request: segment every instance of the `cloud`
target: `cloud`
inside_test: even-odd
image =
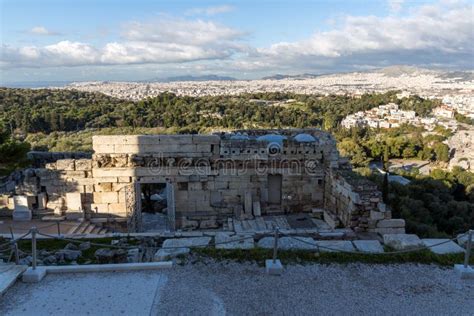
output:
[[[388,4],[392,13],[398,13],[402,8],[405,1],[406,0],[388,0]]]
[[[297,41],[277,42],[265,47],[253,47],[246,44],[248,33],[206,19],[184,19],[175,17],[161,16],[153,20],[128,22],[123,25],[118,39],[98,46],[87,43],[67,40],[45,46],[30,46],[16,47],[5,44],[1,46],[0,65],[4,68],[27,67],[44,67],[147,64],[166,65],[167,69],[181,70],[185,63],[192,63],[197,70],[201,65],[239,74],[239,71],[252,72],[326,72],[384,66],[395,64],[430,65],[473,68],[474,42],[474,20],[472,16],[472,7],[469,3],[444,0],[439,3],[406,8],[403,16],[394,15],[380,16],[342,16],[326,31],[317,30],[305,39]]]
[[[31,29],[30,29],[28,33],[35,35],[48,36],[52,36],[61,35],[61,33],[57,32],[51,31],[47,29],[43,26],[36,26]]]
[[[245,34],[236,30],[210,21],[175,19],[165,17],[155,21],[126,23],[121,34],[121,41],[105,43],[103,47],[96,47],[87,43],[68,41],[62,41],[51,45],[40,47],[35,46],[15,47],[4,44],[1,48],[0,62],[3,67],[45,67],[68,66],[105,65],[136,64],[145,64],[152,63],[159,64],[189,62],[203,60],[227,58],[238,52],[243,52],[248,48],[240,42]]]
[[[458,61],[460,56],[470,56],[472,61],[474,34],[473,30],[472,7],[467,4],[447,4],[441,3],[434,5],[425,5],[412,10],[410,14],[403,17],[351,16],[344,16],[335,29],[323,32],[317,31],[308,39],[296,42],[284,42],[276,43],[267,48],[260,48],[258,51],[262,58],[274,60],[276,64],[284,61],[288,63],[299,64],[303,62],[315,63],[315,59],[321,61],[328,60],[343,61],[372,58],[374,62],[380,60],[398,63],[402,60],[418,60],[422,56],[430,56],[426,59],[436,59],[437,55],[441,61],[446,62],[451,58],[451,62]]]
[[[221,5],[217,6],[213,6],[202,8],[193,8],[185,12],[185,15],[191,16],[194,15],[204,15],[211,16],[224,13],[227,13],[235,10],[235,7],[234,7],[230,5]]]

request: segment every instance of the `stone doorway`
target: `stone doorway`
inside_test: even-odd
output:
[[[282,185],[282,175],[276,174],[270,174],[272,175],[268,175],[268,203],[273,206],[281,206],[282,192],[281,193]]]
[[[172,186],[168,183],[139,183],[140,208],[141,206],[142,227],[141,231],[146,232],[173,231],[175,227],[174,204],[174,194],[172,194]]]

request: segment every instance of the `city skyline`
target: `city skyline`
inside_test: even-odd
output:
[[[2,22],[0,36],[1,45],[0,64],[1,74],[0,83],[30,81],[141,80],[188,75],[196,76],[213,74],[241,79],[253,79],[272,74],[325,73],[368,70],[376,68],[402,64],[421,67],[460,70],[472,70],[474,62],[474,22],[472,1],[405,1],[401,0],[379,1],[298,1],[289,3],[281,1],[264,1],[254,4],[248,1],[219,2],[209,1],[179,1],[175,2],[125,1],[118,6],[111,1],[80,1],[70,4],[65,1],[46,1],[42,2],[1,0]]]

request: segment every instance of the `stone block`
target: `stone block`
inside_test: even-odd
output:
[[[465,250],[456,243],[448,239],[422,239],[423,244],[427,247],[430,247],[429,250],[437,254],[444,254],[461,253],[465,252],[463,251]],[[439,245],[437,245],[441,243],[443,244]]]
[[[81,193],[66,193],[66,204],[68,209],[71,210],[79,210],[83,208],[82,201],[82,197]]]
[[[384,251],[383,247],[379,241],[377,240],[354,240],[353,243],[357,250],[361,252],[368,253],[383,253]]]
[[[31,220],[32,216],[32,212],[28,205],[28,197],[24,195],[18,195],[13,197],[14,209],[13,214],[12,212],[13,220],[16,221],[27,221]]]
[[[384,244],[396,250],[400,250],[415,249],[423,247],[424,245],[420,238],[414,234],[383,234],[383,240]]]
[[[97,192],[112,192],[112,183],[101,183],[94,185],[94,191]]]
[[[108,204],[108,212],[114,214],[122,213],[126,213],[126,204],[124,203],[110,203],[112,204]]]
[[[253,214],[256,218],[257,217],[261,216],[261,209],[260,202],[258,201],[254,202],[253,203]]]
[[[456,264],[454,267],[454,271],[458,274],[461,279],[474,279],[474,268],[470,266],[465,267],[464,265],[460,264]]]
[[[266,273],[270,275],[281,275],[283,272],[283,267],[280,260],[276,259],[274,262],[272,259],[267,259],[269,260],[265,260]]]
[[[385,220],[381,220],[377,222],[377,228],[404,228],[405,226],[405,220],[401,219],[389,219]]]
[[[378,233],[382,235],[389,234],[405,234],[405,228],[376,228],[374,229],[369,229],[370,232],[373,232]]]
[[[73,159],[62,159],[56,161],[56,169],[58,170],[62,170],[71,171],[75,170],[75,160]]]
[[[176,257],[181,255],[185,255],[189,254],[190,250],[190,248],[183,248],[167,249],[161,248],[155,253],[153,261],[157,262],[161,261],[165,261]]]
[[[121,183],[130,183],[132,181],[130,176],[119,176],[118,178],[118,182]]]
[[[97,213],[108,213],[108,204],[100,203],[92,203],[91,205],[90,203],[91,210],[92,212]]]
[[[37,283],[41,281],[46,275],[46,268],[44,267],[36,267],[36,270],[31,267],[30,267],[23,273],[22,277],[22,281],[26,283]]]
[[[251,191],[247,191],[245,192],[244,203],[244,211],[247,217],[248,216],[252,216],[252,195]]]
[[[383,212],[377,211],[372,211],[371,209],[370,214],[370,219],[375,220],[381,220],[385,219],[385,214]]]
[[[180,238],[166,239],[163,243],[162,247],[163,249],[170,248],[187,248],[200,247],[200,248],[209,246],[211,239],[210,237],[194,237],[192,238]]]
[[[88,171],[92,170],[92,160],[90,159],[77,159],[75,162],[75,170],[82,171]]]
[[[95,192],[94,191],[93,196],[94,203],[118,203],[118,193],[116,192]]]
[[[254,242],[253,237],[247,235],[243,235],[237,234],[232,236],[227,233],[222,232],[218,232],[215,236],[215,247],[218,249],[250,249],[254,248]]]
[[[352,241],[340,240],[317,240],[316,243],[319,249],[319,251],[324,252],[353,252],[356,250],[351,242]]]
[[[297,239],[290,237],[282,237],[278,239],[278,249],[283,250],[316,250],[318,249],[314,240],[314,239],[307,237],[299,237],[298,235]],[[274,237],[264,237],[258,241],[257,246],[261,248],[270,249],[274,249]]]

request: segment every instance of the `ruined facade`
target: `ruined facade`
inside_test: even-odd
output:
[[[333,137],[328,133],[314,129],[299,130],[253,130],[211,135],[144,135],[122,136],[93,136],[93,159],[63,159],[34,170],[35,175],[24,181],[24,193],[46,195],[45,207],[68,214],[81,213],[86,217],[110,216],[127,219],[129,230],[140,231],[140,222],[142,190],[144,184],[162,184],[166,186],[167,204],[167,215],[172,228],[218,228],[230,218],[249,218],[262,215],[307,212],[311,212],[315,209],[323,209],[327,221],[333,226],[341,225],[363,231],[375,231],[382,232],[381,228],[392,229],[398,224],[390,221],[391,216],[374,185],[368,183],[351,186],[340,169],[347,166],[339,157]]]

